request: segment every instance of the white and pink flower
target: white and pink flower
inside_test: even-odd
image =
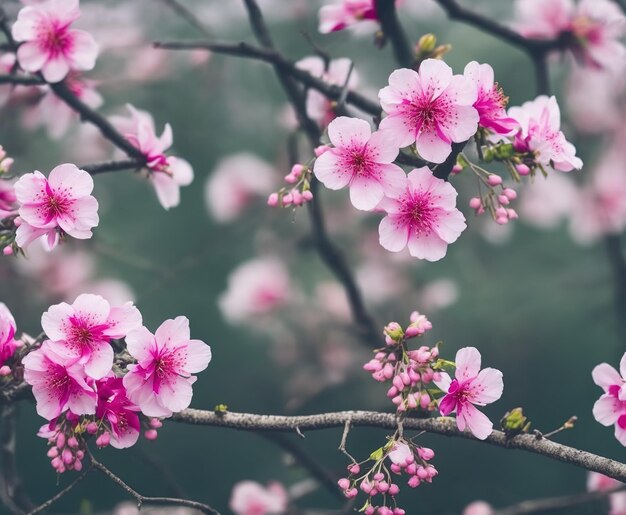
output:
[[[427,59],[421,63],[418,72],[408,69],[395,70],[389,77],[389,86],[380,90],[379,97],[383,109],[387,115],[380,124],[380,128],[391,132],[398,146],[405,147],[415,143],[418,152],[423,159],[434,163],[442,163],[450,155],[452,143],[465,142],[477,132],[479,117],[478,112],[474,106],[477,100],[477,86],[462,75],[453,75],[452,69],[443,61],[432,59]]]
[[[626,382],[624,378],[626,377],[626,355],[625,353],[620,362],[620,372],[607,363],[603,363],[595,367],[592,372],[592,376],[594,383],[602,388],[605,392],[595,403],[593,409],[594,418],[601,424],[605,426],[615,425],[615,437],[622,445],[626,446]]]
[[[141,151],[146,160],[146,166],[149,171],[148,176],[156,192],[159,201],[165,209],[177,206],[180,202],[180,187],[189,185],[193,180],[193,170],[190,164],[182,158],[166,155],[166,150],[170,148],[173,142],[173,133],[170,125],[166,123],[162,136],[157,136],[154,120],[149,113],[135,108],[131,105],[127,105],[131,117],[116,116],[111,118],[112,123],[121,131],[131,144]]]
[[[560,127],[561,120],[560,110],[555,97],[549,97],[542,95],[531,101],[526,102],[520,107],[509,108],[508,115],[519,123],[520,128],[514,137],[514,147],[519,152],[531,152],[538,163],[545,166],[552,166],[555,170],[564,171],[570,171],[574,169],[581,169],[583,164],[581,159],[576,156],[576,150],[573,144],[567,141]]]
[[[448,183],[435,177],[430,169],[424,167],[410,172],[405,180],[403,192],[395,198],[386,197],[378,206],[388,214],[379,224],[379,239],[381,246],[392,252],[399,252],[408,246],[409,252],[412,256],[430,261],[437,261],[445,256],[448,244],[455,242],[466,227],[464,215],[456,208],[457,191]]]
[[[81,294],[72,304],[62,303],[51,306],[42,316],[41,322],[45,333],[50,340],[49,347],[66,360],[68,364],[78,364],[84,366],[85,374],[94,379],[101,379],[110,373],[113,364],[114,352],[110,344],[110,340],[124,338],[129,332],[141,327],[142,317],[137,308],[130,301],[120,307],[111,307],[108,301],[99,295]]]
[[[463,432],[467,427],[476,438],[484,440],[492,433],[493,425],[489,418],[478,410],[475,406],[484,406],[494,402],[501,397],[503,390],[503,380],[501,371],[491,368],[481,369],[481,356],[479,351],[473,347],[461,348],[457,353],[455,360],[456,366],[455,379],[451,379],[447,373],[441,372],[441,379],[435,382],[440,389],[447,393],[439,402],[439,409],[442,415],[447,416],[455,411],[457,426]]]
[[[319,33],[328,33],[343,30],[364,21],[375,21],[378,19],[374,0],[335,0],[335,3],[323,6],[319,12]]]
[[[95,414],[97,398],[93,380],[86,377],[82,366],[77,363],[69,365],[67,359],[55,352],[50,345],[46,340],[40,348],[27,354],[22,360],[24,367],[24,380],[31,385],[36,402],[37,413],[48,420],[52,420],[69,409],[73,413],[77,415],[88,414]]]
[[[0,367],[4,367],[6,361],[12,357],[18,347],[21,346],[21,342],[15,339],[16,329],[16,324],[12,314],[4,303],[0,303]],[[2,372],[2,368],[0,368],[0,372]]]
[[[87,32],[71,28],[72,23],[80,17],[79,0],[48,0],[35,4],[29,5],[21,9],[12,29],[13,38],[22,44],[18,47],[17,56],[20,67],[29,72],[41,72],[46,82],[55,83],[63,80],[71,70],[90,70],[94,68],[98,52],[98,47],[93,37]]]
[[[230,499],[229,506],[235,515],[279,515],[286,512],[288,504],[288,495],[283,485],[277,482],[270,482],[266,487],[256,482],[247,480],[237,483],[234,487]]]
[[[91,194],[94,185],[92,177],[86,171],[78,169],[74,164],[62,164],[52,170],[48,179],[38,171],[24,175],[15,183],[15,194],[20,205],[19,212],[20,225],[17,230],[16,241],[19,246],[24,248],[37,239],[44,237],[47,248],[52,249],[58,244],[60,234],[67,234],[78,239],[87,239],[92,237],[91,229],[98,224],[98,202]]]
[[[333,146],[317,158],[314,165],[314,174],[327,188],[335,190],[349,186],[351,203],[359,210],[373,210],[385,196],[398,196],[405,189],[406,175],[402,169],[393,163],[399,152],[394,136],[391,131],[378,131],[373,134],[367,121],[342,116],[335,119],[328,125],[328,136]]]
[[[124,377],[123,382],[129,400],[138,406],[145,415],[151,417],[167,417],[188,407],[193,395],[192,386],[196,379],[192,374],[206,369],[211,359],[211,348],[201,340],[194,340],[190,338],[189,320],[182,315],[175,319],[165,320],[153,335],[145,326],[130,332],[126,337],[128,352],[137,360],[137,364],[129,365],[128,372]]]
[[[474,83],[477,89],[477,99],[473,106],[478,112],[479,116],[479,126],[489,129],[498,134],[508,134],[518,126],[517,122],[512,118],[508,117],[505,109],[508,101],[502,90],[495,81],[493,68],[488,64],[480,64],[476,61],[472,61],[466,65],[464,72],[464,76]]]

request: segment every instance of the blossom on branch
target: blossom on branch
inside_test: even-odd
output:
[[[29,5],[21,9],[12,29],[13,38],[18,42],[22,42],[17,51],[17,58],[21,68],[29,72],[41,72],[47,82],[54,83],[62,81],[71,70],[90,70],[94,68],[98,52],[98,47],[93,37],[87,32],[70,28],[73,22],[80,17],[79,0],[47,0],[36,4]]]
[[[593,409],[594,418],[601,424],[605,426],[615,425],[615,437],[622,445],[626,446],[626,382],[624,378],[626,377],[626,353],[620,361],[620,369],[619,373],[614,367],[606,363],[599,364],[593,369],[592,374],[594,383],[602,388],[605,392],[595,403]]]

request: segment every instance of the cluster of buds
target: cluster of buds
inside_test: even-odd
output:
[[[487,189],[487,193],[478,197],[471,198],[468,205],[474,210],[476,215],[481,215],[488,210],[498,225],[505,225],[511,220],[519,218],[517,212],[513,209],[509,207],[510,201],[517,199],[517,192],[510,188],[504,187],[501,175],[490,173],[483,179],[483,183]]]
[[[434,456],[432,449],[417,446],[412,442],[394,436],[386,445],[372,452],[368,459],[360,463],[354,463],[348,466],[349,476],[339,479],[338,484],[347,498],[355,498],[358,494],[359,490],[368,496],[366,501],[360,511],[368,515],[405,515],[405,510],[397,506],[395,497],[400,491],[400,487],[394,480],[393,476],[408,474],[407,486],[415,488],[423,482],[430,482],[439,473],[429,462]],[[367,463],[366,473],[361,474],[361,468]],[[378,496],[382,496],[382,504],[379,504]],[[390,499],[393,507],[386,505]]]
[[[85,443],[82,437],[85,427],[81,424],[80,417],[68,411],[64,417],[55,419],[48,424],[43,426],[38,433],[39,436],[48,440],[49,449],[47,455],[51,460],[51,465],[59,474],[69,470],[81,471],[82,467],[82,460],[85,455]]]
[[[451,50],[452,46],[449,44],[441,45],[437,46],[437,40],[435,34],[429,33],[420,37],[418,42],[415,47],[415,53],[416,61],[421,63],[423,60],[430,59],[441,59],[445,54]]]
[[[272,207],[287,207],[291,206],[298,207],[313,199],[313,194],[310,190],[310,185],[312,170],[307,166],[300,164],[294,164],[289,174],[286,175],[284,179],[291,186],[281,188],[278,192],[274,192],[268,197],[267,204]]]
[[[396,322],[389,323],[384,330],[386,346],[376,350],[374,357],[362,367],[369,372],[376,381],[383,382],[390,381],[392,384],[387,393],[399,412],[420,408],[424,410],[434,410],[435,406],[428,390],[427,385],[438,379],[439,374],[433,368],[439,357],[439,352],[437,347],[420,346],[417,350],[409,350],[407,346],[407,340],[422,335],[433,327],[430,321],[423,315],[417,312],[412,312],[410,319],[411,323],[405,330]]]

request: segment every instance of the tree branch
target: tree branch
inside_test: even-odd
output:
[[[37,85],[44,85],[45,83],[42,79],[32,76],[26,76],[20,75],[11,74],[7,75],[0,75],[0,84],[26,85],[34,86]]]
[[[121,171],[133,169],[137,170],[142,168],[144,161],[136,159],[130,159],[126,160],[112,161],[78,166],[92,175],[116,171]]]
[[[412,68],[415,61],[415,54],[411,43],[403,29],[399,21],[395,4],[395,0],[375,0],[376,14],[386,39],[390,41],[396,61],[401,66],[407,68]]]
[[[367,411],[348,411],[299,416],[287,416],[261,415],[229,412],[224,414],[194,409],[188,409],[173,415],[172,420],[191,424],[212,426],[251,431],[282,431],[287,432],[325,429],[345,426],[348,420],[352,427],[361,426],[388,429],[397,429],[397,419],[395,414]],[[577,466],[586,470],[598,472],[621,481],[626,481],[626,464],[529,434],[523,434],[508,438],[502,431],[494,431],[483,443],[507,449],[520,449],[552,459]],[[432,418],[428,419],[406,418],[403,422],[404,430],[417,430],[452,437],[458,437],[478,441],[471,433],[459,431],[454,420],[449,418]]]

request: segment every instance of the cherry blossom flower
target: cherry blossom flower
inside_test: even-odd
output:
[[[219,161],[207,180],[205,187],[205,200],[208,210],[216,221],[223,223],[234,221],[257,196],[263,197],[272,191],[276,172],[268,163],[254,154],[243,152],[228,156]]]
[[[363,120],[341,116],[335,119],[328,125],[328,135],[333,147],[318,157],[314,165],[314,174],[327,188],[335,190],[350,186],[350,199],[354,207],[361,210],[370,210],[376,207],[385,195],[396,196],[404,190],[406,176],[403,170],[392,162],[398,155],[398,149],[391,131],[379,131],[372,134],[369,124]]]
[[[374,0],[336,0],[334,4],[324,5],[319,12],[319,33],[328,33],[342,30],[364,21],[377,21],[377,16],[376,9]]]
[[[342,87],[347,83],[347,88],[352,89],[358,85],[358,76],[354,70],[351,71],[352,61],[347,58],[342,58],[330,60],[327,65],[321,57],[315,56],[311,56],[302,59],[296,62],[296,67],[306,71],[330,84]],[[311,88],[307,91],[306,108],[308,116],[312,119],[318,122],[321,127],[325,127],[336,117],[333,102],[320,92]]]
[[[17,198],[15,192],[14,182],[9,180],[4,180],[0,179],[0,219],[2,219],[17,214]],[[0,156],[2,152],[0,146]]]
[[[555,97],[549,97],[542,95],[531,101],[526,102],[520,107],[509,108],[508,115],[518,121],[520,128],[514,138],[514,147],[519,152],[532,152],[537,162],[545,166],[551,165],[555,170],[564,171],[570,171],[574,169],[581,169],[583,164],[581,159],[577,157],[574,145],[567,141],[564,134],[560,129],[560,110]]]
[[[587,478],[587,490],[590,492],[602,492],[614,490],[624,486],[624,484],[617,480],[596,472],[589,472]],[[610,510],[608,515],[626,515],[626,493],[624,491],[609,495]]]
[[[466,227],[464,215],[455,207],[457,192],[449,183],[435,177],[427,166],[411,171],[405,181],[403,193],[395,198],[385,198],[378,206],[388,214],[379,224],[379,239],[381,246],[392,252],[399,252],[408,246],[409,252],[412,256],[430,261],[437,261],[446,255],[447,245],[456,241]]]
[[[228,289],[218,298],[218,306],[228,321],[232,323],[240,323],[246,321],[246,319],[269,313],[286,304],[292,295],[289,274],[284,264],[276,258],[270,257],[264,257],[251,260],[241,265],[232,272],[228,278]]]
[[[266,487],[254,481],[241,481],[234,486],[229,504],[230,509],[237,515],[280,515],[286,511],[288,503],[288,495],[283,485],[277,482],[270,482]]]
[[[478,112],[480,118],[479,125],[500,134],[507,134],[517,127],[517,121],[507,116],[505,108],[508,100],[499,86],[495,81],[493,68],[488,64],[480,64],[473,60],[465,66],[464,75],[477,86],[477,99],[473,106]]]
[[[115,448],[121,449],[131,447],[137,442],[141,429],[139,418],[137,412],[141,409],[128,401],[122,378],[108,377],[97,382],[98,402],[96,408],[96,418],[110,428],[110,444]]]
[[[572,0],[518,0],[516,6],[518,21],[518,30],[527,37],[541,39],[554,39],[564,36],[574,54],[589,66],[616,70],[622,69],[626,63],[626,47],[619,41],[626,31],[626,18],[617,5],[609,0],[582,0],[575,5]]]
[[[15,321],[10,311],[4,303],[0,303],[0,367],[4,366],[7,360],[12,357],[16,349],[22,344],[15,339],[16,327]]]
[[[576,185],[570,176],[559,174],[551,174],[548,178],[537,177],[534,182],[524,187],[519,204],[520,217],[523,221],[542,229],[552,229],[557,227],[562,221],[571,216],[580,200],[580,194]]]
[[[480,116],[473,105],[477,100],[476,86],[463,75],[453,75],[452,69],[443,61],[432,59],[426,59],[421,64],[418,72],[408,69],[395,70],[389,77],[389,86],[380,90],[379,97],[383,110],[389,115],[381,121],[380,128],[391,132],[400,148],[415,143],[418,152],[425,160],[435,163],[443,163],[451,152],[451,143],[467,141],[476,133]]]
[[[92,237],[91,229],[98,224],[98,202],[91,194],[94,185],[91,177],[86,171],[78,169],[74,164],[63,164],[56,167],[51,171],[48,179],[38,171],[24,175],[15,183],[15,191],[17,199],[20,204],[19,213],[21,223],[17,230],[16,241],[19,246],[24,248],[36,239],[44,237],[48,250],[53,248],[58,244],[60,234],[67,234],[78,239],[87,239]]]
[[[29,72],[41,72],[47,82],[54,83],[63,80],[71,70],[90,70],[94,68],[98,52],[98,47],[93,37],[87,32],[70,28],[73,22],[80,17],[79,0],[49,0],[22,8],[12,29],[13,38],[18,42],[23,42],[17,50],[17,59],[22,69]]]
[[[62,303],[51,306],[42,316],[41,322],[45,333],[50,340],[49,347],[71,364],[77,363],[84,366],[85,374],[94,379],[101,379],[110,372],[113,364],[114,352],[110,344],[110,340],[123,338],[131,331],[141,327],[142,319],[141,315],[135,306],[129,302],[120,307],[111,307],[108,301],[99,295],[81,294],[72,304]]]
[[[37,413],[48,420],[52,420],[68,409],[76,415],[89,414],[95,414],[97,397],[92,381],[84,375],[83,367],[78,363],[70,365],[64,357],[57,354],[50,346],[49,342],[45,341],[40,348],[27,354],[22,360],[24,367],[24,380],[31,385],[36,402]]]
[[[167,123],[160,137],[156,135],[155,123],[151,115],[128,104],[127,107],[130,112],[130,117],[115,116],[111,118],[111,122],[123,133],[130,143],[141,151],[146,159],[146,166],[149,171],[148,178],[151,182],[156,192],[159,201],[165,209],[177,206],[180,202],[180,187],[189,185],[193,180],[193,170],[188,162],[181,158],[166,155],[165,151],[173,144],[173,136],[171,126]]]
[[[593,409],[594,418],[601,424],[605,426],[615,425],[615,437],[622,445],[626,446],[626,390],[624,377],[626,377],[626,353],[620,361],[620,370],[619,372],[607,363],[603,363],[595,367],[592,372],[592,376],[594,383],[602,388],[605,392],[595,403]]]
[[[182,315],[175,319],[165,320],[153,335],[145,326],[130,332],[125,339],[129,352],[139,363],[127,366],[129,371],[124,377],[123,384],[127,391],[127,396],[130,401],[139,406],[142,412],[148,417],[169,417],[174,412],[178,412],[188,407],[192,397],[192,386],[196,379],[192,374],[205,370],[211,359],[211,348],[202,341],[190,339],[189,320]]]
[[[487,416],[476,409],[475,405],[482,406],[492,403],[501,397],[503,389],[502,373],[498,370],[491,368],[481,369],[481,354],[475,347],[467,347],[459,350],[456,355],[456,371],[454,380],[445,372],[441,372],[441,379],[435,382],[440,389],[447,393],[439,402],[439,408],[442,415],[446,416],[455,411],[457,426],[461,432],[468,428],[476,438],[484,440],[492,433],[493,425]]]
[[[491,505],[484,501],[474,501],[465,507],[462,515],[493,515],[494,511]]]

